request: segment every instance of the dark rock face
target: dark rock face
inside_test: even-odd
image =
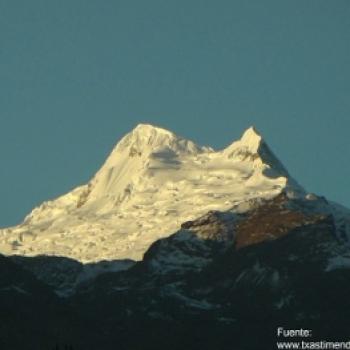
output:
[[[181,226],[181,230],[177,232],[168,238],[159,240],[152,244],[144,256],[143,263],[149,270],[163,275],[175,271],[181,275],[189,271],[200,271],[211,262],[216,256],[221,254],[231,246],[233,245],[234,237],[234,228],[237,218],[234,214],[215,211],[210,211],[209,213],[194,221],[186,222]]]
[[[320,212],[307,212],[297,201],[294,206],[290,206],[291,202],[283,192],[282,194],[245,214],[245,218],[238,223],[236,230],[236,248],[239,249],[243,247],[262,242],[277,239],[284,236],[296,227],[300,227],[318,223],[324,220],[331,220],[328,213]]]
[[[39,348],[50,349],[52,344],[59,343],[61,339],[65,339],[70,342],[73,342],[71,322],[71,317],[66,316],[72,314],[68,307],[63,303],[48,286],[39,281],[33,274],[23,269],[9,259],[0,255],[0,336],[0,349],[23,349],[23,347],[34,350]],[[65,323],[67,327],[62,327]]]
[[[92,280],[84,281],[76,285],[75,294],[60,300],[48,286],[43,285],[29,272],[4,257],[1,271],[20,271],[2,275],[1,283],[7,287],[14,285],[28,291],[27,283],[36,288],[28,302],[36,310],[43,313],[40,319],[43,331],[40,335],[53,349],[58,335],[53,330],[69,328],[70,332],[61,333],[61,342],[73,344],[75,349],[107,350],[118,349],[230,349],[272,350],[276,348],[276,331],[279,326],[294,329],[313,329],[313,340],[346,340],[349,334],[348,321],[350,314],[350,271],[348,261],[349,249],[346,242],[339,237],[336,222],[328,203],[316,198],[311,201],[290,198],[283,194],[273,199],[260,203],[244,214],[210,212],[197,220],[183,224],[180,231],[169,237],[155,242],[146,253],[143,260],[124,271],[105,273]],[[3,304],[18,294],[18,300],[12,304],[15,310],[26,303],[27,294],[12,292],[0,299]],[[13,323],[3,323],[0,335],[10,333],[14,336],[18,333]],[[53,323],[44,322],[53,315],[45,305],[51,305],[55,313],[62,316],[53,318]],[[35,339],[30,338],[27,349],[38,349]],[[28,263],[36,266],[45,265],[45,256],[38,262]],[[35,319],[28,313],[26,324]],[[9,348],[14,350],[22,347],[15,345]]]
[[[34,258],[30,258],[21,256],[11,256],[10,259],[28,271],[32,272],[39,280],[51,287],[58,292],[62,290],[70,291],[75,285],[77,276],[82,272],[83,265],[75,260],[63,257],[56,257],[38,256]]]
[[[233,234],[234,226],[237,220],[236,215],[228,212],[227,213],[216,211],[209,211],[207,214],[196,220],[183,223],[181,226],[182,229],[185,229],[195,233],[197,237],[203,240],[208,240],[222,242],[229,242],[233,241]]]

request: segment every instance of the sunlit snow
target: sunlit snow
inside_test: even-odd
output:
[[[83,262],[90,262],[126,258],[140,260],[147,249],[155,240],[169,235],[179,229],[181,223],[197,218],[210,210],[227,210],[234,206],[249,209],[249,200],[260,198],[272,198],[284,190],[295,194],[303,191],[290,176],[254,128],[249,128],[240,139],[221,151],[215,151],[208,147],[201,147],[168,131],[154,126],[141,124],[123,138],[116,146],[102,167],[87,185],[82,186],[55,200],[46,202],[31,212],[20,226],[0,230],[0,252],[8,255],[17,254],[32,256],[40,254],[57,255],[73,258]]]

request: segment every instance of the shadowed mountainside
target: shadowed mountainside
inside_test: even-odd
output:
[[[348,244],[339,234],[335,218],[329,209],[329,205],[323,198],[313,198],[311,205],[309,200],[292,199],[283,194],[273,199],[256,203],[248,212],[239,213],[211,211],[199,219],[184,223],[180,231],[153,244],[146,253],[143,260],[134,264],[127,269],[101,274],[89,279],[83,279],[63,298],[56,295],[53,288],[39,281],[33,274],[50,275],[48,281],[54,277],[53,272],[72,271],[73,275],[82,268],[80,263],[58,257],[10,258],[1,257],[1,311],[7,321],[1,324],[0,337],[4,349],[22,349],[20,336],[26,334],[26,348],[35,350],[40,343],[50,350],[57,342],[73,344],[74,349],[106,350],[119,349],[227,349],[272,350],[276,344],[276,327],[313,329],[314,340],[346,340],[348,336],[350,277]]]

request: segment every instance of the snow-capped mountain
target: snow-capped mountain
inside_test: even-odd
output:
[[[85,262],[120,259],[129,259],[140,260],[150,245],[159,238],[167,237],[178,229],[182,223],[199,217],[211,210],[219,210],[224,211],[235,207],[237,211],[248,210],[256,200],[273,198],[283,191],[292,197],[305,195],[304,190],[293,180],[256,130],[252,127],[245,131],[241,139],[233,143],[223,150],[215,151],[209,147],[201,147],[164,129],[141,123],[118,143],[102,167],[88,183],[54,200],[45,202],[30,213],[21,225],[0,230],[0,254],[34,256],[39,254],[63,256]]]
[[[276,328],[283,326],[289,329],[311,329],[314,335],[307,340],[347,340],[349,332],[350,305],[348,301],[350,290],[350,211],[317,195],[306,193],[290,175],[254,128],[249,128],[240,139],[221,151],[215,151],[208,147],[200,147],[165,130],[148,125],[140,125],[119,142],[102,167],[88,183],[53,201],[47,202],[32,211],[21,225],[0,231],[0,313],[5,321],[0,325],[0,349],[23,350],[23,338],[27,349],[57,349],[59,344],[71,344],[75,350],[153,349],[221,349],[270,350],[276,347]]]

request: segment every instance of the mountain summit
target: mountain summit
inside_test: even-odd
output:
[[[258,150],[262,141],[263,141],[262,137],[253,125],[244,132],[240,140],[241,144],[246,146],[252,153],[256,153]]]
[[[115,150],[120,152],[127,148],[129,149],[132,155],[141,154],[144,152],[151,152],[159,148],[169,148],[175,152],[192,154],[201,152],[203,150],[191,141],[190,141],[178,136],[171,132],[165,129],[148,124],[139,124],[118,143]]]
[[[283,176],[290,178],[288,172],[283,165],[274,154],[266,143],[262,137],[254,127],[249,127],[243,134],[240,140],[234,142],[223,151],[227,157],[237,159],[250,161],[254,163],[256,167],[263,168],[269,172],[269,176]]]
[[[246,130],[240,140],[233,143],[223,150],[215,151],[209,147],[202,147],[167,130],[147,124],[140,124],[120,140],[101,168],[89,182],[54,200],[46,202],[33,210],[19,226],[0,230],[0,252],[7,254],[35,255],[40,254],[64,256],[86,262],[129,258],[139,260],[150,245],[157,239],[166,237],[178,229],[183,222],[195,219],[212,210],[227,210],[234,207],[247,209],[254,201],[272,198],[283,192],[296,196],[305,194],[303,189],[290,177],[287,171],[270,149],[259,133],[252,127]]]

